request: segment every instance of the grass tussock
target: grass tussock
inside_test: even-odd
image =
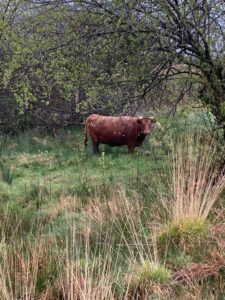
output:
[[[159,264],[152,262],[154,261],[147,260],[143,260],[145,261],[136,262],[132,267],[130,270],[130,274],[129,274],[127,279],[129,282],[131,288],[134,289],[146,289],[157,284],[162,285],[168,284],[170,281],[172,277],[171,276],[171,272],[164,266],[158,263]]]
[[[225,176],[216,163],[215,158],[218,147],[218,145],[215,140],[212,140],[208,143],[202,143],[201,138],[201,134],[197,133],[196,135],[190,135],[178,141],[173,150],[173,164],[172,174],[170,207],[169,208],[172,220],[175,224],[185,219],[198,220],[206,220],[214,204],[225,187]]]
[[[155,265],[151,262],[145,261],[134,266],[129,277],[129,286],[128,299],[148,299],[149,295],[160,299],[160,298],[164,297],[171,298],[174,294],[173,290],[170,284],[172,278],[171,273],[165,266],[161,265]]]
[[[166,198],[161,196],[161,201],[168,215],[168,222],[164,223],[158,233],[158,240],[160,245],[164,249],[172,247],[174,250],[179,248],[187,254],[191,253],[195,255],[199,252],[202,256],[208,244],[210,234],[209,229],[210,225],[208,221],[209,214],[211,213],[214,205],[225,187],[225,176],[217,164],[215,157],[218,146],[212,139],[210,143],[202,143],[200,133],[193,135],[186,135],[184,139],[179,139],[177,143],[173,147],[173,153],[171,181],[169,185],[169,197]]]
[[[184,259],[191,256],[193,260],[197,260],[203,257],[208,255],[209,245],[212,241],[210,233],[210,224],[204,221],[194,220],[186,219],[188,220],[183,220],[178,223],[172,223],[172,222],[164,224],[160,230],[157,237],[159,252],[160,250],[161,255],[167,255],[167,252],[175,256],[175,262],[180,252],[185,255]]]

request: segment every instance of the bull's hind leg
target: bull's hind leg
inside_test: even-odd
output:
[[[93,152],[96,153],[99,151],[99,143],[100,145],[98,137],[96,134],[92,133],[90,136],[92,143]]]

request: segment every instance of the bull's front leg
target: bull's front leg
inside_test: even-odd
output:
[[[99,142],[93,141],[92,142],[93,152],[96,153],[100,152],[99,151]]]

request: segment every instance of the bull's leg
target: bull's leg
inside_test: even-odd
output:
[[[134,144],[129,144],[127,145],[128,147],[128,151],[129,153],[133,153],[135,148]]]
[[[99,143],[100,142],[92,141],[93,152],[96,153],[98,153],[99,149]]]
[[[92,144],[93,152],[96,153],[99,151],[99,140],[97,135],[93,134],[92,133],[91,138]]]
[[[85,127],[84,141],[84,147],[86,148],[87,147],[88,137],[88,126],[86,122]]]

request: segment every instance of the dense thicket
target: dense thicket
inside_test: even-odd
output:
[[[90,0],[85,1],[57,0],[28,0],[3,0],[0,5],[0,96],[2,112],[1,125],[7,128],[14,124],[14,129],[24,125],[33,126],[59,126],[80,123],[85,115],[91,112],[108,113],[135,113],[144,101],[150,110],[162,104],[169,107],[177,104],[187,90],[196,88],[203,103],[214,115],[218,124],[225,130],[225,70],[224,39],[225,5],[223,0],[195,0],[126,1]]]

